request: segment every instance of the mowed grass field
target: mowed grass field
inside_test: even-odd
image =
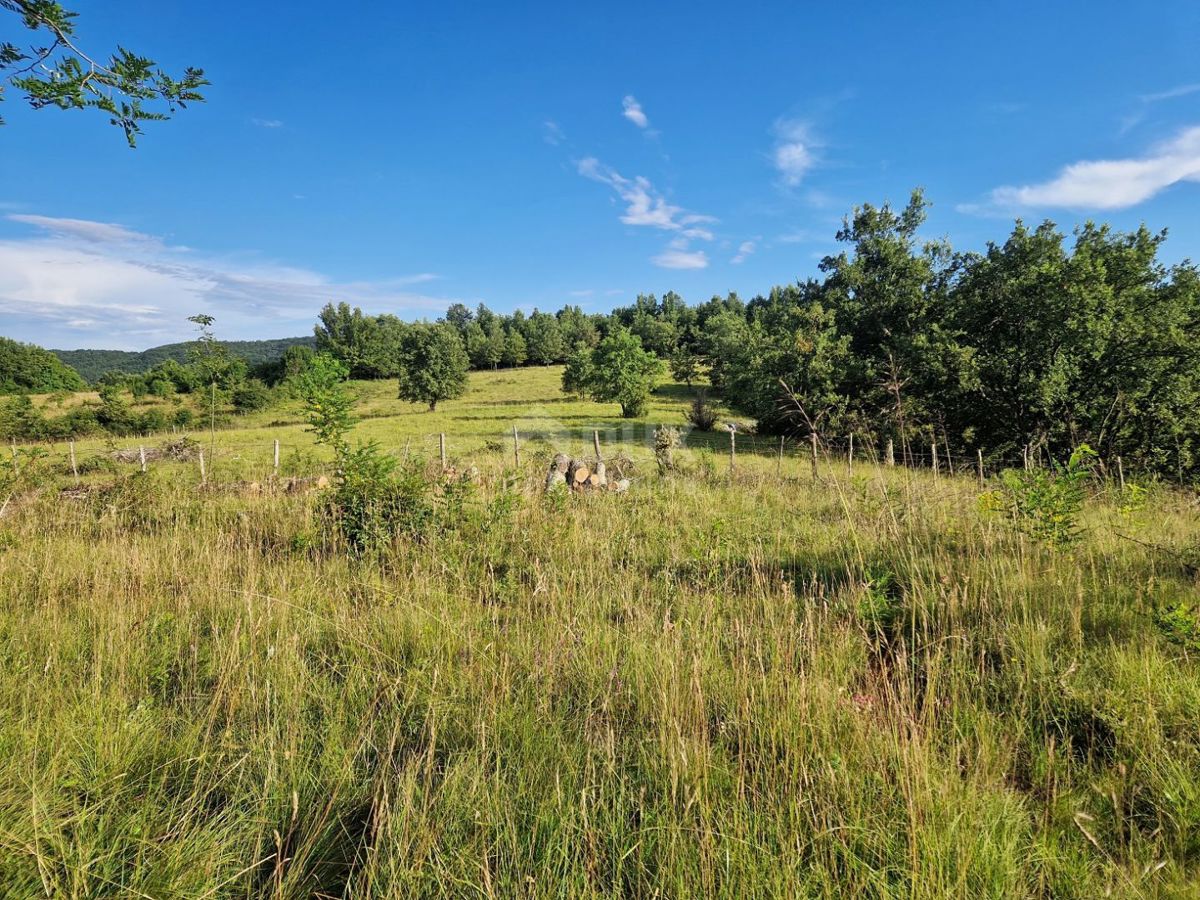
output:
[[[194,461],[88,474],[86,490],[72,491],[62,445],[52,449],[43,485],[14,499],[0,522],[0,897],[206,898],[407,897],[1198,897],[1200,880],[1200,666],[1181,611],[1200,606],[1193,553],[1200,541],[1196,495],[1154,487],[1144,497],[1098,485],[1086,504],[1079,544],[1056,551],[1026,537],[984,502],[976,479],[825,459],[814,479],[806,450],[744,436],[730,472],[727,435],[689,436],[677,474],[659,476],[646,437],[656,424],[681,424],[688,391],[670,387],[638,423],[622,423],[615,407],[563,399],[557,369],[473,374],[470,394],[431,413],[392,399],[392,384],[362,385],[356,434],[399,454],[437,458],[437,433],[446,433],[453,462],[482,476],[437,528],[356,559],[323,530],[319,495],[271,489],[271,441],[282,441],[285,474],[317,471],[324,460],[292,412],[275,408],[217,434],[211,482],[263,481],[266,490],[200,489]],[[539,486],[552,451],[589,452],[593,427],[638,466],[627,495],[543,496]],[[512,425],[523,435],[521,464],[512,462]],[[81,458],[107,451],[96,441],[79,443]]]

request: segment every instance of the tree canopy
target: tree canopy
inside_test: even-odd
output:
[[[42,393],[83,390],[86,385],[78,373],[63,363],[52,353],[39,347],[0,337],[0,394],[27,393]]]
[[[76,12],[67,10],[54,0],[0,0],[0,10],[13,14],[29,32],[27,45],[10,41],[0,42],[0,101],[6,84],[22,92],[32,108],[95,109],[109,116],[110,123],[122,129],[130,148],[135,147],[144,122],[166,120],[189,103],[205,100],[200,90],[209,84],[201,68],[187,67],[179,78],[167,74],[151,59],[119,46],[105,59],[89,54],[78,45],[75,33]]]
[[[434,411],[439,402],[461,396],[466,390],[469,360],[461,339],[454,327],[446,323],[417,323],[406,328],[400,345],[398,398],[412,402],[427,403],[430,411]]]
[[[571,359],[563,375],[563,390],[601,402],[619,402],[624,417],[631,418],[644,415],[650,394],[663,376],[663,365],[656,355],[644,349],[640,337],[619,326],[593,349],[580,348]]]

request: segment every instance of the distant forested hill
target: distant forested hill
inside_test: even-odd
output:
[[[195,342],[183,342],[163,345],[139,352],[106,350],[51,350],[59,359],[76,370],[90,384],[106,372],[114,372],[134,374],[143,372],[168,359],[186,363],[188,349]],[[250,366],[279,359],[289,347],[296,345],[315,346],[315,338],[311,336],[255,341],[222,341],[231,354],[245,360]]]

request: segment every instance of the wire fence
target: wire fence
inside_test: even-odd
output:
[[[852,467],[857,464],[930,469],[938,473],[988,478],[1005,470],[1047,468],[1054,463],[1045,446],[1025,446],[1020,453],[982,448],[952,448],[944,442],[903,442],[866,435],[769,435],[729,428],[706,432],[684,429],[684,447],[729,454],[731,466],[735,466],[738,455],[777,459],[781,467],[785,459]],[[548,422],[535,426],[527,422],[515,423],[490,439],[476,435],[483,445],[472,449],[502,450],[517,467],[527,460],[530,452],[542,452],[547,447],[566,442],[594,448],[598,457],[602,444],[627,450],[641,445],[648,453],[653,451],[655,427],[645,423],[602,429],[567,427]],[[464,439],[442,433],[409,436],[393,452],[406,458],[414,451],[447,467],[449,457],[462,455]],[[162,450],[142,444],[122,450],[108,450],[120,462],[137,464],[143,472],[165,456]],[[265,475],[280,475],[283,452],[300,450],[299,446],[284,446],[277,437],[262,440]],[[1097,460],[1100,475],[1125,481],[1139,475],[1134,469],[1126,469],[1120,456]],[[78,481],[81,475],[73,440],[52,456],[61,456],[67,470]],[[191,457],[198,465],[201,481],[207,480],[215,446],[206,460],[204,445],[198,444]],[[46,450],[20,449],[12,442],[12,464],[14,471]],[[240,448],[237,453],[247,453],[258,462],[259,451]]]

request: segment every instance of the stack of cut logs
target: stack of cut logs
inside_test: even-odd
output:
[[[607,478],[605,464],[601,461],[596,461],[594,469],[589,469],[587,462],[561,453],[555,455],[550,465],[544,488],[549,492],[553,490],[560,484],[576,492],[610,491],[620,493],[627,491],[630,485],[629,479],[623,478],[611,481]]]

